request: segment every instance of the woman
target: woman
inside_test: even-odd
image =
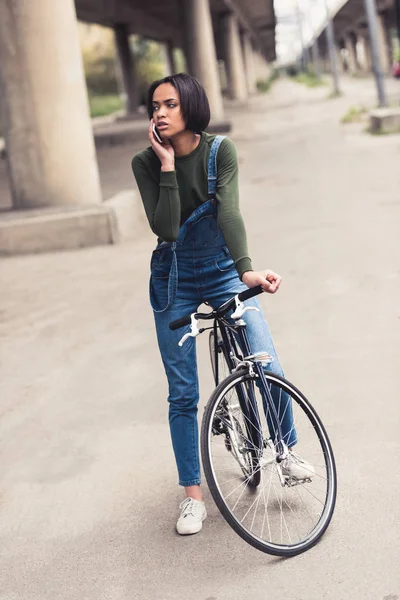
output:
[[[148,93],[149,137],[151,146],[133,157],[132,166],[150,226],[160,240],[151,260],[151,301],[154,313],[159,348],[169,383],[169,419],[171,435],[179,476],[179,484],[185,488],[186,498],[180,505],[181,513],[177,523],[177,533],[184,535],[199,532],[207,515],[201,488],[197,417],[198,387],[195,340],[190,337],[182,350],[178,345],[183,330],[171,331],[168,325],[173,320],[195,311],[203,301],[215,307],[244,289],[261,285],[265,292],[273,294],[280,288],[281,277],[272,271],[254,271],[248,253],[245,227],[239,210],[238,191],[238,167],[235,145],[227,138],[222,139],[217,154],[217,185],[215,197],[208,198],[207,166],[215,137],[204,132],[210,121],[209,104],[204,90],[196,79],[186,74],[177,74],[152,83]],[[261,312],[250,311],[244,315],[252,352],[267,351],[274,359],[271,368],[275,373],[282,374],[267,324]],[[282,466],[286,474],[298,478],[309,476],[312,467],[291,451]],[[297,441],[290,407],[281,426],[288,437],[287,445],[291,448]],[[157,128],[163,143],[158,142],[153,133],[153,123]],[[250,303],[259,307],[254,298]]]

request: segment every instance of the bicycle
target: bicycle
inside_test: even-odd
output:
[[[263,289],[259,286],[240,293],[209,313],[193,313],[170,323],[173,330],[190,324],[190,329],[178,343],[181,347],[188,337],[194,337],[210,329],[209,344],[211,361],[216,387],[205,408],[202,421],[200,442],[203,467],[210,492],[223,517],[240,537],[257,549],[276,556],[290,557],[308,550],[319,541],[330,523],[335,507],[337,483],[335,462],[331,445],[324,427],[314,408],[300,391],[286,379],[263,368],[272,360],[266,353],[252,354],[246,330],[246,325],[242,317],[245,312],[258,308],[243,305],[245,301],[261,293]],[[298,440],[303,457],[312,464],[312,471],[300,480],[286,474],[283,466],[294,440]],[[293,419],[290,431],[284,433],[281,426],[287,410],[292,411]],[[213,326],[198,328],[198,320],[213,320]]]

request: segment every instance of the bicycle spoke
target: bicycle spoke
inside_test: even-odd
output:
[[[287,428],[282,432],[269,430],[273,423],[277,424],[271,409],[270,400],[265,401],[254,379],[246,378],[239,374],[232,374],[226,381],[238,382],[222,388],[213,410],[216,419],[220,418],[224,432],[208,437],[210,468],[206,473],[211,492],[221,500],[219,506],[223,515],[230,514],[229,522],[242,537],[255,546],[271,553],[285,555],[293,546],[295,554],[313,543],[323,532],[325,522],[329,522],[334,504],[332,493],[332,456],[321,435],[318,423],[310,419],[309,410],[305,411],[295,391],[272,375],[266,374],[267,385],[277,413],[279,426]],[[303,480],[288,476],[288,466],[282,467],[278,461],[283,442],[292,443],[294,438],[297,442],[295,455],[302,458],[295,466],[303,472]],[[210,473],[218,486],[213,488]]]

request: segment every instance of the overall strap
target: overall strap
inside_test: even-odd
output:
[[[208,199],[210,200],[215,199],[217,187],[217,155],[219,147],[221,143],[226,136],[217,135],[214,140],[211,148],[209,157],[208,166]]]

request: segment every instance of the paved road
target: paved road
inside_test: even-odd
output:
[[[253,98],[250,111],[230,107],[241,165],[241,196],[254,264],[280,271],[286,280],[278,296],[262,299],[287,376],[305,390],[322,415],[335,448],[339,478],[339,495],[334,521],[321,543],[307,553],[287,561],[267,556],[247,546],[227,527],[207,494],[209,517],[200,535],[182,539],[173,532],[177,505],[180,500],[167,424],[166,387],[157,351],[151,313],[147,300],[148,256],[154,240],[147,231],[133,244],[48,255],[12,258],[1,261],[0,331],[1,357],[0,389],[1,489],[0,529],[1,545],[0,600],[213,600],[272,599],[302,600],[341,599],[395,600],[400,597],[399,553],[400,481],[399,407],[400,285],[400,214],[400,136],[369,137],[362,132],[363,125],[341,126],[338,120],[361,93],[359,83],[350,86],[346,98],[327,100],[327,89],[312,90],[280,81],[270,95]],[[211,389],[206,340],[199,338],[199,357],[203,405]],[[112,150],[108,164],[115,182],[119,167],[125,173],[131,150],[127,147]]]

